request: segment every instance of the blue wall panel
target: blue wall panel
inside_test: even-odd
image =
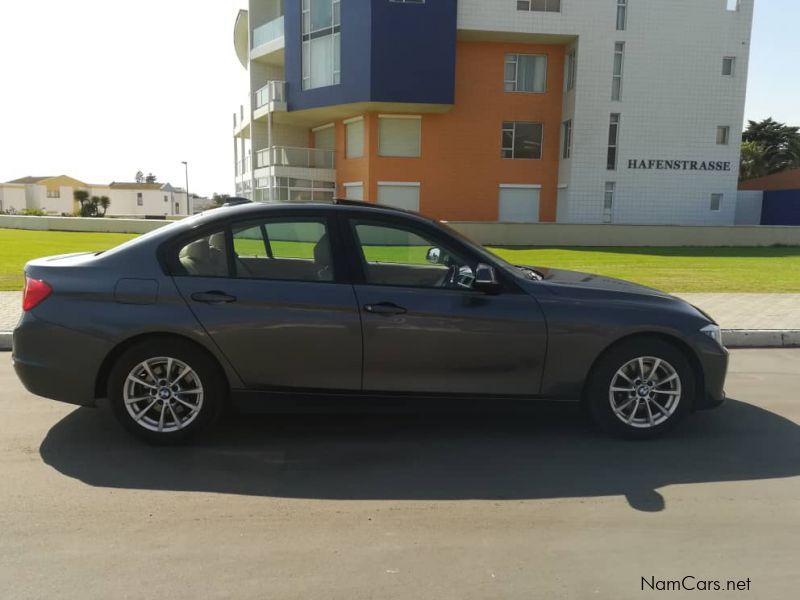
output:
[[[390,2],[386,0],[373,0],[372,7],[372,101],[447,104],[454,104],[456,38],[457,26],[457,0],[434,0],[421,4]]]
[[[800,190],[783,190],[779,191],[766,191],[763,198],[761,224],[764,225],[791,225],[800,226]]]
[[[301,0],[286,0],[285,5],[285,62],[288,108],[292,111],[359,102],[394,102],[452,104],[454,99],[456,24],[457,0],[435,0],[420,4],[390,2],[386,0],[344,0],[341,4],[341,84],[302,91]]]

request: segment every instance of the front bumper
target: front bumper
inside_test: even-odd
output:
[[[706,410],[718,407],[726,401],[726,394],[724,388],[728,369],[729,359],[728,351],[704,334],[700,334],[694,344],[703,374],[703,387],[695,402],[694,409],[699,410]]]
[[[112,346],[104,340],[57,325],[36,319],[31,313],[25,313],[13,334],[12,360],[17,375],[27,390],[36,395],[76,405],[91,406],[95,405],[95,384],[100,365]]]

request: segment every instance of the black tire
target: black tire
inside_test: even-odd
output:
[[[121,355],[113,366],[109,376],[108,399],[116,418],[126,430],[138,438],[153,444],[175,444],[184,442],[208,429],[217,422],[226,404],[228,390],[224,373],[214,358],[202,349],[187,341],[167,338],[152,338],[141,341],[129,348]],[[162,357],[174,360],[171,364],[174,379],[183,371],[176,368],[180,363],[191,368],[192,372],[176,384],[173,390],[177,393],[168,402],[165,421],[168,426],[175,427],[182,418],[187,418],[188,424],[172,431],[151,430],[148,426],[157,426],[151,422],[152,411],[148,411],[147,416],[141,421],[137,421],[126,406],[125,395],[129,375],[139,364]],[[166,365],[156,364],[153,368],[154,375],[161,377],[166,370]],[[134,412],[139,412],[151,404],[149,400],[142,403],[131,405]],[[154,390],[138,385],[137,389],[147,393],[158,394],[162,387]],[[176,398],[201,407],[195,411],[190,410]],[[201,395],[189,393],[189,387],[203,390]],[[162,400],[152,410],[157,410],[166,403]]]
[[[602,430],[613,435],[630,439],[650,439],[662,435],[673,428],[691,411],[696,392],[696,379],[692,366],[683,351],[672,344],[657,338],[641,337],[625,342],[611,348],[599,359],[590,376],[587,387],[586,405],[594,421]],[[667,367],[671,367],[678,379],[658,387],[650,386],[650,390],[663,390],[659,392],[651,391],[651,395],[639,395],[645,388],[635,382],[641,381],[646,385],[658,377],[640,379],[633,376],[633,383],[627,384],[634,392],[611,392],[612,384],[619,390],[624,379],[616,376],[619,370],[629,364],[627,374],[637,373],[636,368],[640,356],[655,360],[645,361],[645,372],[650,371],[657,361],[662,361],[659,372],[667,374]],[[680,394],[674,408],[671,404],[674,399],[676,385],[680,385]],[[623,409],[619,417],[612,406],[612,397],[618,409]],[[635,415],[629,423],[622,419],[631,414]],[[629,400],[630,408],[624,409]]]

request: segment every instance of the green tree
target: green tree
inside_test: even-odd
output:
[[[769,118],[758,122],[749,120],[748,125],[742,137],[743,142],[742,179],[746,179],[759,176],[757,172],[766,175],[776,173],[791,168],[800,167],[800,128],[786,125]],[[759,166],[763,160],[763,169],[755,168],[745,164],[745,152],[748,159],[752,163],[757,148],[759,157],[754,166]]]
[[[145,179],[145,177],[143,171],[139,170],[138,170],[135,176],[135,179],[136,183],[144,183]]]
[[[157,176],[152,173],[149,173],[145,178],[145,183],[151,184],[156,183],[157,183]]]
[[[92,203],[88,192],[84,190],[75,190],[73,193],[74,200],[80,204],[79,212],[80,216],[85,217],[91,216],[91,209]]]
[[[212,201],[216,207],[220,207],[228,201],[230,197],[228,194],[222,194],[214,193],[212,197]]]
[[[108,209],[111,203],[110,197],[106,196],[101,196],[98,203],[102,210],[101,216],[105,217]]]
[[[765,176],[769,173],[768,168],[766,155],[764,147],[759,142],[743,142],[741,148],[740,180],[746,180],[753,179]]]

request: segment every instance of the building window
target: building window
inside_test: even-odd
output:
[[[620,114],[616,113],[610,115],[609,139],[607,159],[607,170],[616,170],[617,168],[618,151],[620,123],[621,119]]]
[[[60,192],[59,190],[53,191],[49,191],[49,189],[45,195],[49,198],[60,198]]]
[[[143,194],[141,193],[137,193],[137,206],[143,206]]]
[[[617,0],[617,7],[616,28],[618,31],[622,31],[626,30],[627,18],[627,10],[628,0]]]
[[[416,158],[421,156],[421,117],[415,116],[387,116],[379,115],[379,156],[386,157],[407,157]]]
[[[507,159],[540,159],[542,151],[543,126],[541,123],[521,122],[504,122],[502,129],[502,158]]]
[[[524,11],[551,12],[561,12],[561,0],[517,0],[517,10]]]
[[[303,80],[302,85],[304,90],[339,84],[341,79],[340,54],[341,44],[340,33],[341,29],[340,6],[340,0],[302,0],[302,68]]]
[[[603,223],[611,223],[613,220],[613,208],[616,186],[615,182],[606,182],[605,187],[603,210]]]
[[[167,203],[169,200],[168,196],[166,194],[163,198],[165,203]]]
[[[739,0],[726,0],[726,9],[729,11],[738,11],[740,2]]]
[[[361,117],[345,121],[346,139],[346,158],[361,158],[364,154],[364,134],[365,136],[364,119]]]
[[[335,128],[333,124],[327,124],[312,130],[314,142],[314,148],[321,150],[326,150],[331,151],[335,150]]]
[[[613,69],[612,92],[612,101],[620,101],[622,94],[622,82],[623,70],[624,52],[625,46],[624,42],[616,42],[615,47]]]
[[[363,201],[364,199],[364,186],[363,182],[356,182],[352,183],[345,183],[343,187],[345,191],[345,198],[350,200]]]
[[[563,149],[562,157],[565,159],[569,159],[571,156],[572,140],[572,120],[568,120],[563,123],[562,145]]]
[[[721,210],[721,205],[723,198],[723,194],[717,193],[711,195],[710,207],[710,211],[717,212]]]
[[[545,92],[546,86],[547,56],[541,55],[505,54],[505,75],[504,88],[506,92],[520,92],[541,93]]]
[[[377,203],[383,205],[418,212],[420,207],[420,183],[416,182],[378,182],[378,194]]]
[[[724,57],[722,65],[722,75],[725,76],[733,77],[735,73],[735,57]]]
[[[730,126],[717,126],[717,132],[716,141],[717,145],[728,145],[730,137]]]
[[[541,185],[501,184],[499,192],[498,217],[499,222],[536,223],[540,222],[540,199]]]
[[[568,91],[574,88],[576,77],[577,58],[575,49],[567,54],[565,66],[565,72],[566,90]]]

